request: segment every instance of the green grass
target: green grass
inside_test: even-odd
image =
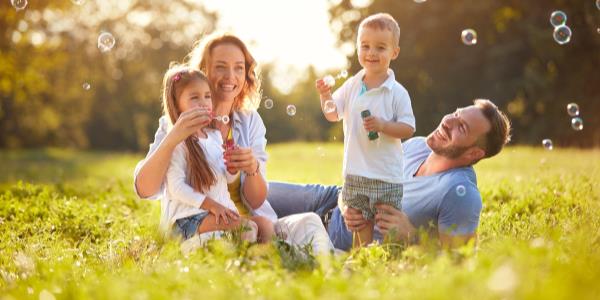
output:
[[[497,157],[476,166],[484,203],[476,252],[468,246],[453,252],[444,252],[426,245],[407,247],[371,247],[348,256],[318,258],[317,266],[280,246],[243,245],[226,241],[212,243],[209,247],[186,256],[181,253],[176,242],[163,240],[158,233],[159,202],[139,201],[131,191],[131,174],[140,155],[112,153],[97,153],[56,150],[17,152],[0,152],[0,276],[0,299],[98,298],[103,299],[191,299],[300,298],[355,299],[422,298],[445,299],[472,298],[599,299],[600,292],[600,150],[556,149],[550,152],[535,148],[511,147]],[[269,178],[299,182],[341,183],[341,145],[296,143],[270,146]]]

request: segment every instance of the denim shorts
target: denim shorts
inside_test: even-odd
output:
[[[208,216],[209,212],[204,212],[176,220],[173,229],[173,233],[175,236],[179,236],[186,240],[190,238],[196,234],[198,230],[198,228],[206,217]]]

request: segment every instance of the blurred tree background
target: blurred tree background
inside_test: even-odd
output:
[[[513,143],[540,145],[543,138],[551,138],[557,146],[600,146],[600,72],[600,11],[593,0],[577,1],[548,0],[532,1],[431,1],[422,2],[392,0],[360,1],[337,0],[331,3],[331,28],[339,37],[339,45],[351,62],[350,75],[360,70],[354,51],[357,24],[363,17],[376,12],[389,12],[401,25],[401,56],[391,64],[397,78],[410,93],[417,122],[417,135],[425,135],[435,128],[442,116],[458,107],[468,105],[475,98],[489,98],[509,114],[514,126]],[[16,11],[6,0],[0,3],[0,148],[23,148],[52,146],[91,149],[105,149],[145,151],[153,136],[161,110],[159,101],[162,75],[171,61],[182,61],[196,39],[214,30],[218,15],[204,9],[201,3],[183,0],[165,1],[89,1],[80,6],[68,0],[50,0],[31,1],[25,10]],[[264,63],[261,67],[263,82],[263,99],[274,99],[273,109],[258,108],[267,128],[269,143],[296,140],[323,141],[342,141],[341,124],[329,124],[321,114],[314,85],[316,78],[324,76],[309,68],[289,94],[283,94],[272,83],[269,77],[272,66]],[[567,24],[573,31],[571,42],[560,46],[553,39],[549,16],[557,8],[568,14]],[[571,102],[578,102],[584,122],[583,131],[573,131],[565,106]],[[111,32],[117,40],[113,51],[102,53],[97,49],[97,36],[103,31]],[[478,45],[466,46],[460,40],[461,30],[471,28],[478,32]],[[288,104],[296,105],[297,113],[292,117],[285,113]],[[92,85],[88,91],[82,87],[85,83]],[[297,45],[302,48],[316,45]]]

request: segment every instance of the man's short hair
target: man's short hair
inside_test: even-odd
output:
[[[390,30],[392,34],[395,45],[399,45],[400,33],[400,28],[398,24],[394,18],[390,14],[386,13],[378,13],[369,16],[362,20],[359,26],[359,32],[363,28],[367,27],[382,30]]]
[[[487,133],[480,137],[476,143],[480,147],[486,152],[483,158],[488,158],[494,156],[500,152],[505,144],[509,142],[511,138],[510,134],[511,128],[510,120],[508,118],[494,103],[486,99],[474,99],[474,105],[480,109],[485,117],[490,122],[490,129]]]

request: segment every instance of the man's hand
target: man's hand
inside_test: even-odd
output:
[[[350,207],[341,206],[340,208],[347,228],[350,231],[356,232],[366,228],[367,222],[364,218],[360,210]]]
[[[387,204],[376,204],[377,212],[375,219],[375,223],[381,233],[385,235],[393,232],[395,236],[390,237],[394,240],[401,239],[407,241],[415,234],[416,230],[414,226],[410,222],[406,214],[399,210]]]

